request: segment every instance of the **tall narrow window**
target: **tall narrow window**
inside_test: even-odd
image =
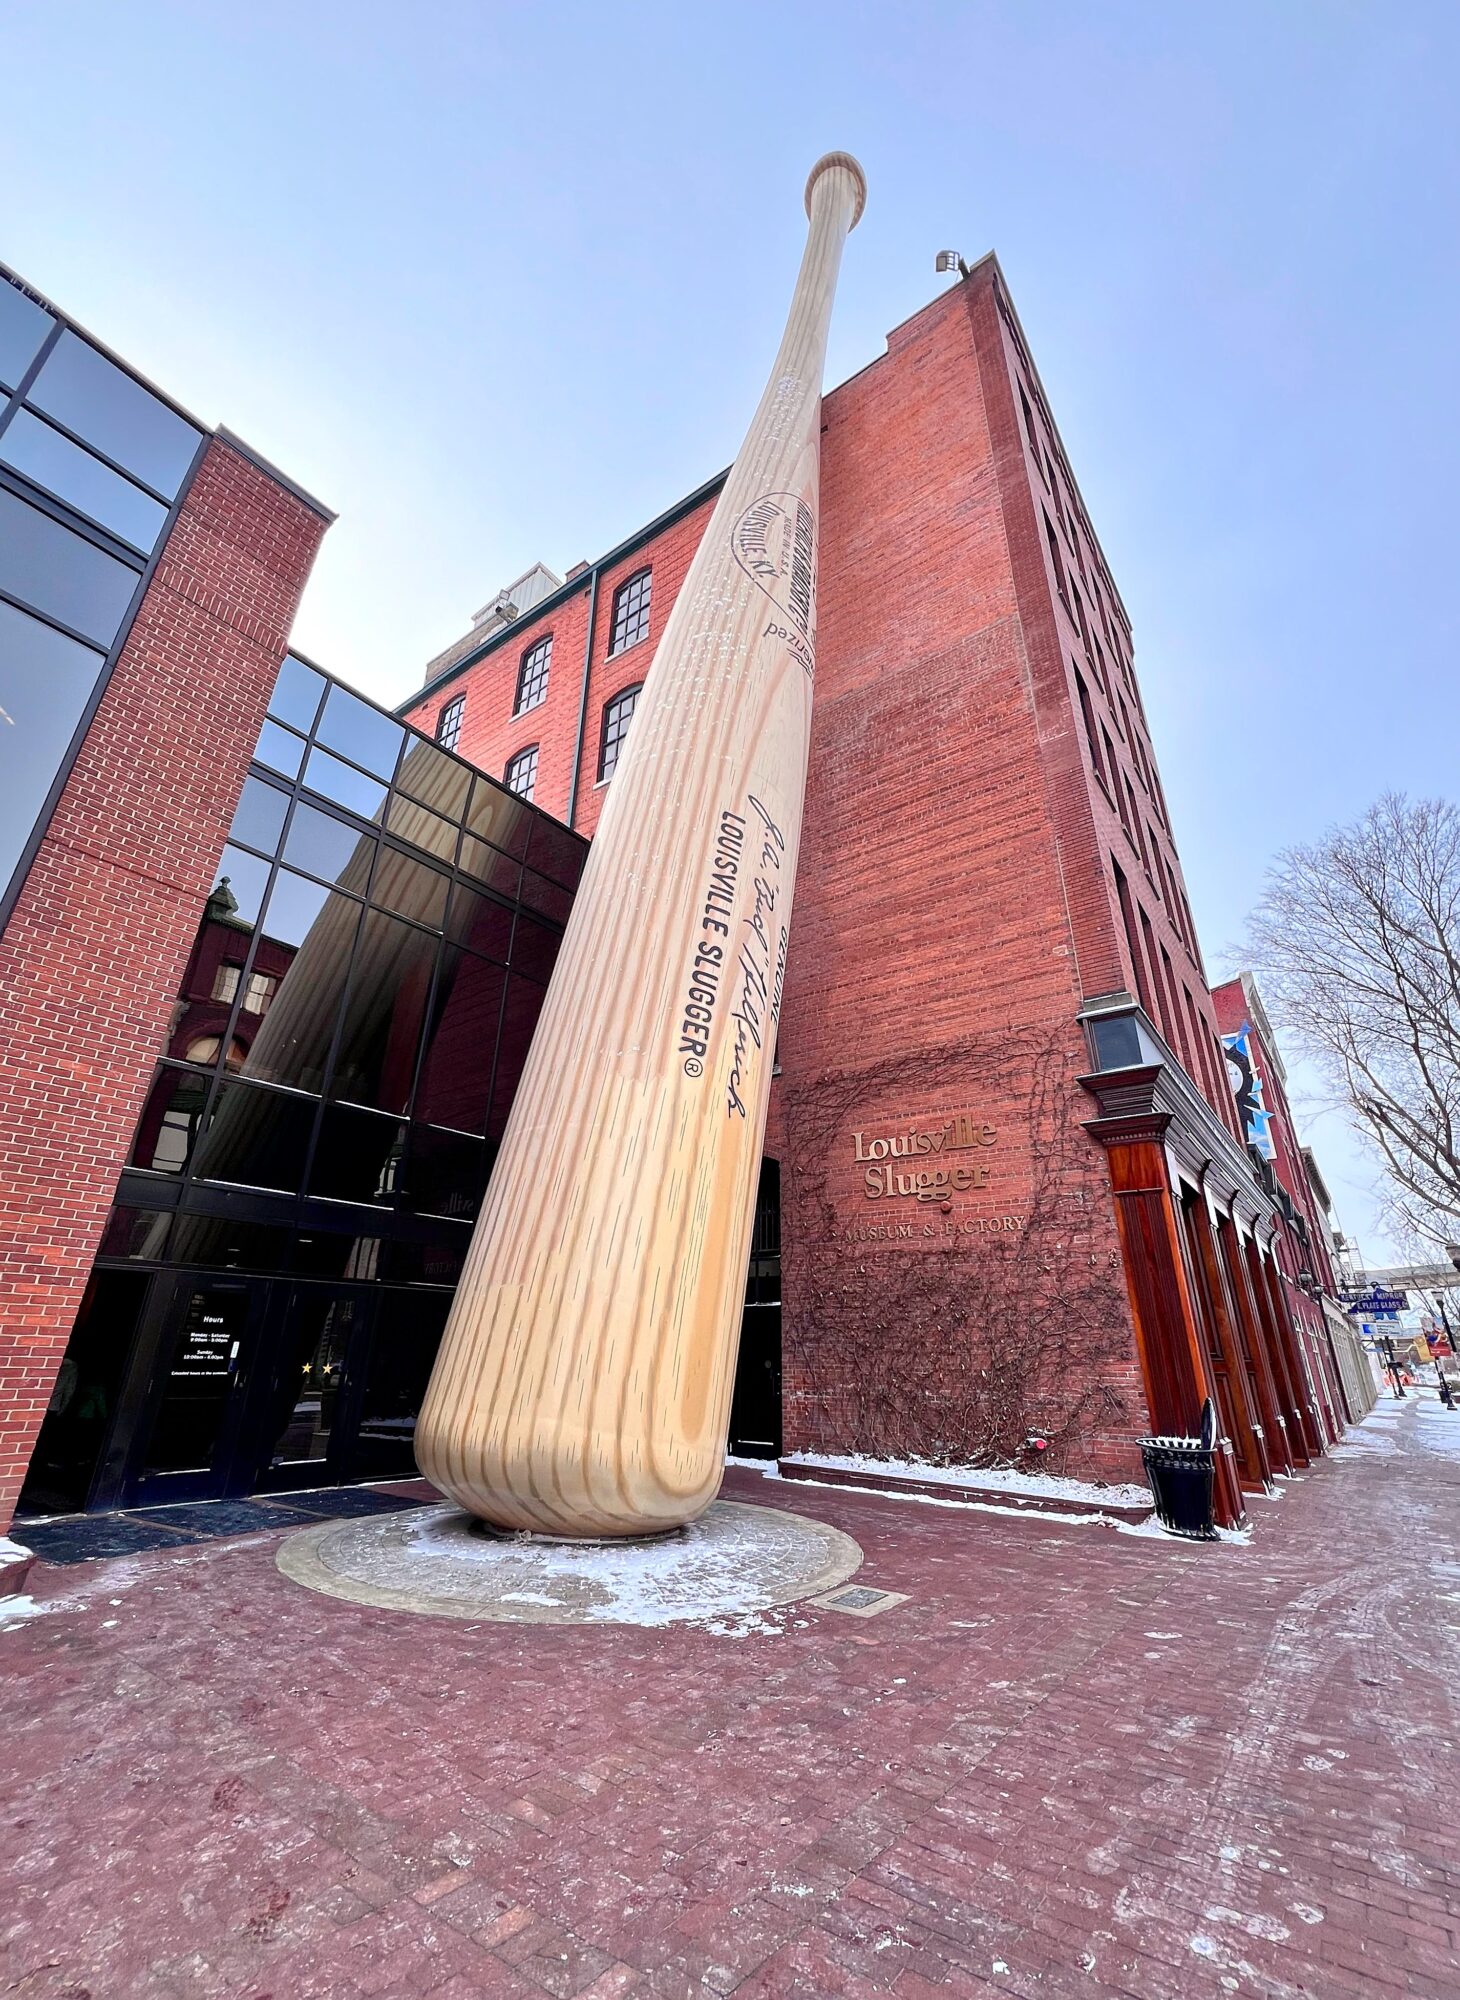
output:
[[[520,665],[513,715],[520,715],[539,705],[546,697],[552,650],[552,636],[548,635],[538,641],[523,654]]]
[[[1154,1022],[1157,1018],[1156,1011],[1152,1004],[1151,990],[1138,939],[1133,904],[1126,876],[1112,855],[1111,861],[1127,948],[1135,980],[1137,995],[1147,1014]]]
[[[598,782],[603,782],[611,777],[616,767],[642,685],[635,685],[620,692],[605,705],[602,721],[598,767]]]
[[[533,799],[539,759],[539,745],[533,744],[517,752],[509,761],[504,771],[504,782],[508,790],[526,801]]]
[[[1024,427],[1030,450],[1042,479],[1045,475],[1040,451],[1037,431],[1029,403],[1022,385],[1017,385]]]
[[[438,717],[436,733],[436,741],[446,749],[455,749],[459,739],[464,711],[466,696],[462,694],[454,698],[443,707]]]
[[[1105,783],[1106,775],[1100,752],[1091,702],[1085,681],[1076,668],[1074,674],[1079,704],[1092,765],[1096,775]]]
[[[1063,561],[1054,527],[1046,512],[1044,519],[1047,541],[1060,598],[1069,608],[1069,598]]]
[[[652,572],[647,568],[628,578],[616,591],[613,599],[609,651],[610,658],[625,650],[647,636],[649,628]]]

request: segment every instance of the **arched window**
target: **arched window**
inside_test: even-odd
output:
[[[650,568],[645,568],[628,579],[614,592],[608,657],[612,657],[647,637],[649,626],[652,574]]]
[[[508,790],[529,803],[533,797],[539,761],[539,745],[534,744],[521,749],[507,763],[504,774],[504,782]]]
[[[612,776],[624,743],[642,685],[637,684],[619,692],[605,704],[602,719],[598,765],[598,780],[603,783]]]
[[[454,698],[443,707],[438,716],[436,734],[436,740],[444,749],[455,750],[460,734],[466,698],[464,693]]]
[[[546,697],[553,642],[551,635],[546,635],[526,650],[521,659],[513,715],[525,713],[540,704]]]

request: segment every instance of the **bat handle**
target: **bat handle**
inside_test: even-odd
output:
[[[824,176],[839,169],[851,177],[854,193],[854,206],[851,219],[847,226],[848,232],[856,226],[865,208],[867,188],[865,175],[858,161],[846,151],[834,151],[821,156],[813,166],[808,177],[805,192],[805,203],[808,219],[813,214],[813,193]]]

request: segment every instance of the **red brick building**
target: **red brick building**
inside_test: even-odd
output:
[[[1310,1151],[1302,1146],[1287,1094],[1287,1074],[1255,978],[1247,972],[1213,988],[1212,999],[1235,1087],[1234,1093],[1261,1180],[1275,1196],[1282,1220],[1273,1244],[1312,1406],[1327,1442],[1336,1441],[1346,1423],[1361,1419],[1374,1404],[1375,1384],[1352,1323],[1340,1305],[1332,1255],[1327,1192]]]
[[[818,664],[809,789],[768,1149],[781,1168],[786,1449],[1014,1458],[1043,1442],[1064,1469],[1131,1477],[1142,1431],[1189,1431],[1210,1392],[1230,1446],[1221,1464],[1222,1518],[1240,1519],[1242,1497],[1316,1452],[1291,1364],[1293,1335],[1272,1250],[1279,1210],[1246,1155],[1134,668],[1130,622],[1088,517],[997,263],[992,257],[890,335],[887,352],[824,401]],[[437,660],[401,713],[590,835],[628,717],[719,487],[714,480],[505,625],[473,632]],[[942,1178],[904,1170],[900,1161],[946,1147],[961,1163]]]

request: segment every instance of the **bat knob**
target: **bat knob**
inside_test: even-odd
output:
[[[865,209],[867,189],[865,174],[858,161],[850,153],[835,151],[823,155],[812,167],[806,184],[805,203],[808,218],[812,212],[812,193],[819,179],[830,170],[843,169],[850,175],[855,189],[855,206],[848,229],[855,228]]]

